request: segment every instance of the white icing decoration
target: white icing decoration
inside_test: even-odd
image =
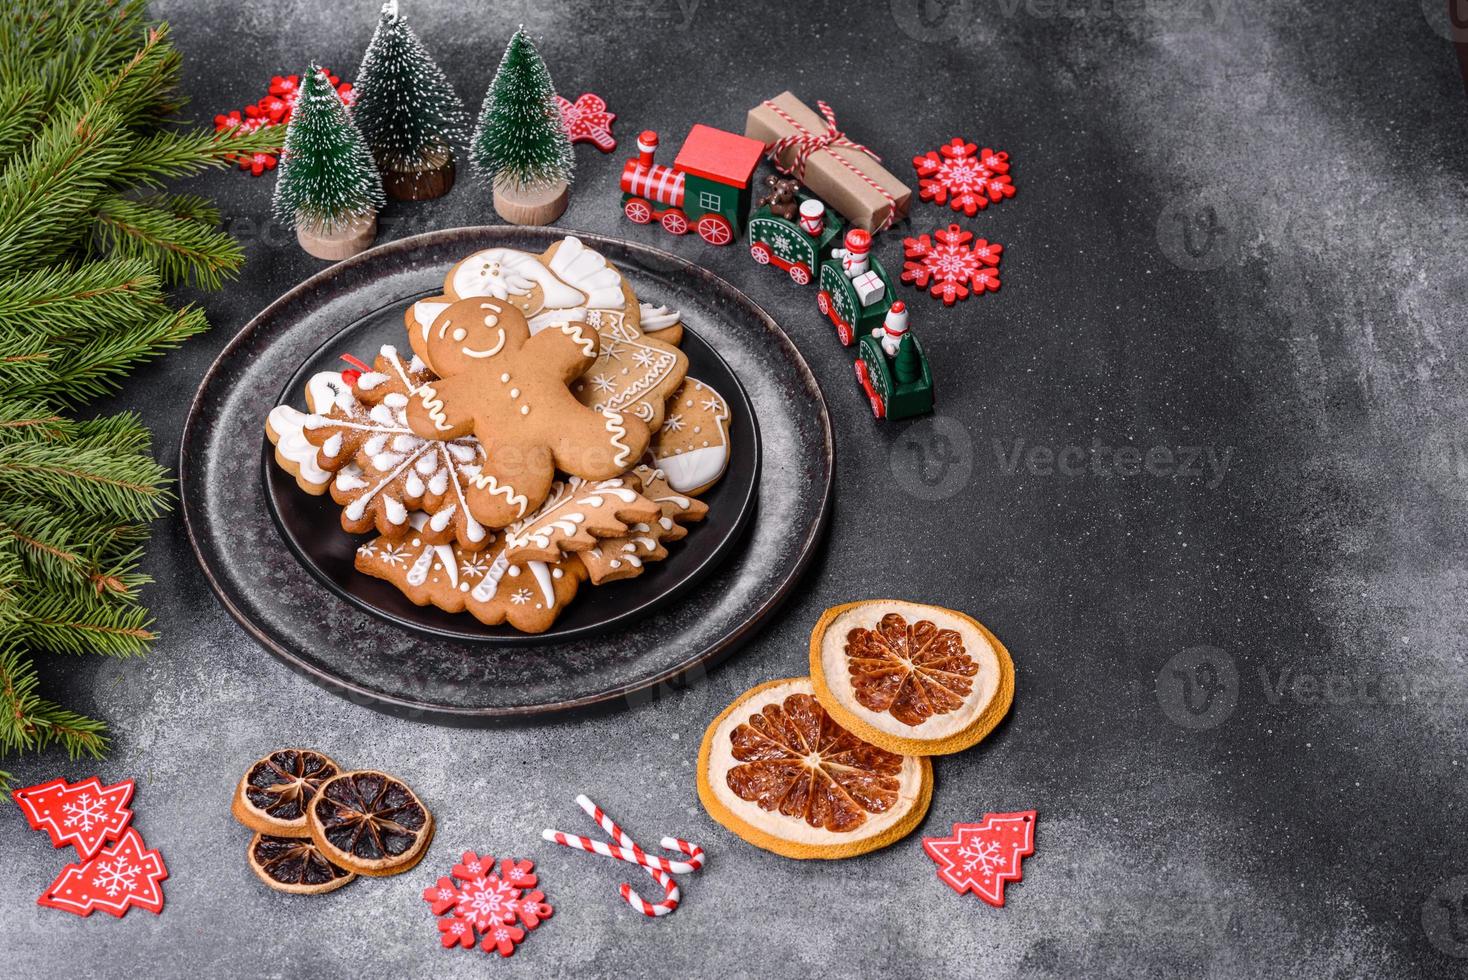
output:
[[[697,449],[656,460],[657,465],[665,471],[668,484],[679,491],[693,491],[716,480],[726,467],[729,456],[728,446],[721,445]]]
[[[489,295],[505,301],[512,295],[528,296],[535,285],[541,285],[545,307],[575,307],[585,302],[584,294],[561,280],[534,255],[506,248],[496,248],[474,253],[460,263],[454,271],[450,284],[453,292],[459,299]]]
[[[325,487],[332,479],[332,474],[317,465],[317,448],[305,438],[304,431],[305,415],[292,407],[281,405],[271,410],[268,417],[270,426],[277,436],[276,447],[277,454],[298,466],[300,478],[314,486]]]
[[[547,606],[553,605],[555,601],[554,588],[548,566],[543,561],[532,561],[527,564],[538,584]]]
[[[361,374],[356,385],[362,390],[371,391],[390,380],[387,375],[376,371],[372,371]]]
[[[420,397],[436,429],[440,431],[445,431],[453,428],[447,423],[442,400],[437,398],[437,393],[430,385],[424,384],[414,395]]]
[[[654,332],[665,329],[676,324],[681,321],[681,315],[679,311],[663,305],[657,306],[647,303],[640,303],[640,328],[645,332]]]
[[[442,312],[452,304],[443,302],[433,302],[425,300],[413,304],[413,316],[420,329],[423,340],[427,340],[433,323]],[[414,361],[421,364],[416,355]],[[415,370],[422,369],[415,366]]]
[[[621,310],[625,305],[625,296],[621,287],[621,276],[600,253],[588,248],[575,236],[568,236],[558,246],[550,261],[550,269],[558,276],[586,294],[586,306]],[[551,303],[548,297],[546,306],[570,307],[575,303]]]
[[[587,337],[582,325],[574,323],[562,323],[558,326],[562,333],[572,338],[573,342],[581,349],[583,355],[589,358],[594,358],[597,353],[597,344],[595,331],[591,337]]]

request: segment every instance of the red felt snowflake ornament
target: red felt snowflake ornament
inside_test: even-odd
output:
[[[949,204],[954,211],[961,211],[971,217],[994,202],[1015,196],[1016,190],[1009,176],[1009,158],[1007,153],[985,147],[981,151],[976,144],[955,137],[949,144],[912,159],[919,178],[919,195],[922,200]]]
[[[423,897],[439,920],[440,941],[445,948],[472,948],[477,943],[483,951],[509,957],[532,929],[553,914],[553,907],[544,901],[545,895],[534,887],[539,883],[532,862],[503,859],[497,873],[493,857],[466,851],[447,876],[441,877],[434,886],[424,890]]]
[[[974,240],[973,234],[952,223],[947,228],[913,238],[904,238],[904,266],[900,279],[926,289],[949,306],[973,293],[978,294],[999,289],[1001,284],[997,270],[1004,246],[981,239]]]
[[[1007,813],[988,813],[981,824],[953,824],[953,836],[948,838],[923,838],[923,848],[937,864],[939,878],[960,894],[971,892],[995,907],[1004,906],[1004,883],[1023,879],[1021,860],[1034,853],[1035,810]]]

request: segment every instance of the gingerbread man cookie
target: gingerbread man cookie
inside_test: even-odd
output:
[[[494,298],[515,306],[526,316],[532,335],[553,324],[579,321],[597,326],[614,323],[637,334],[640,305],[620,274],[603,256],[570,236],[538,255],[509,248],[493,248],[474,253],[455,265],[445,277],[444,294],[416,302],[404,314],[412,348],[433,367],[428,333],[437,317],[455,301],[470,298]]]
[[[664,422],[651,444],[654,465],[665,473],[669,485],[678,492],[695,495],[709,489],[722,475],[730,459],[730,412],[726,401],[720,394],[701,382],[689,377],[668,402]]]
[[[411,397],[406,419],[415,434],[428,439],[449,440],[476,434],[487,457],[480,471],[469,480],[468,505],[473,516],[490,527],[503,527],[535,512],[547,498],[557,469],[588,480],[605,480],[626,472],[640,457],[651,439],[647,426],[638,419],[615,412],[589,409],[578,402],[568,387],[595,359],[598,351],[597,332],[580,323],[555,324],[532,337],[523,312],[506,302],[488,297],[456,301],[434,320],[428,342],[428,361],[442,378],[420,386]]]

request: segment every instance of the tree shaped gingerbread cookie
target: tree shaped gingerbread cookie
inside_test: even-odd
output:
[[[548,495],[557,469],[588,480],[610,479],[632,468],[649,445],[650,433],[643,421],[613,411],[596,411],[579,403],[568,387],[598,356],[597,330],[577,322],[551,325],[532,336],[524,314],[512,304],[489,296],[456,301],[435,318],[428,334],[429,360],[443,379],[422,385],[411,397],[407,419],[412,430],[425,438],[448,440],[474,433],[488,454],[481,471],[469,479],[468,506],[475,518],[491,527],[503,527],[534,512]]]

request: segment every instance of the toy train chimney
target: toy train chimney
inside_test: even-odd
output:
[[[820,201],[813,198],[805,201],[800,205],[799,212],[800,225],[805,233],[812,237],[818,237],[823,233],[824,225],[825,205]]]
[[[656,131],[646,130],[639,135],[637,142],[639,152],[638,167],[644,171],[650,170],[653,165],[658,143],[658,137]]]

